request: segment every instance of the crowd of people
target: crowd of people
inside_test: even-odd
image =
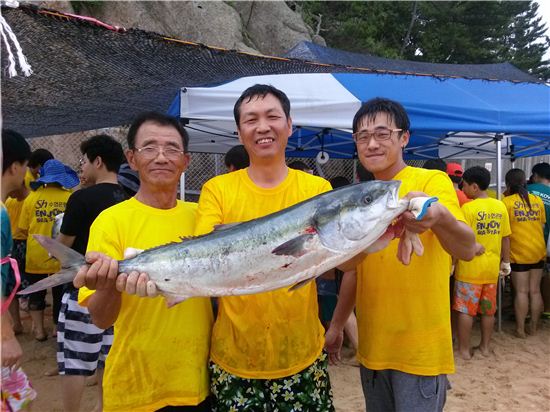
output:
[[[404,107],[397,102],[379,97],[363,103],[353,119],[353,137],[365,179],[400,180],[400,198],[438,197],[421,218],[406,210],[381,241],[319,280],[291,290],[287,288],[250,295],[178,299],[172,296],[170,309],[147,273],[118,273],[118,261],[144,250],[185,238],[210,233],[216,226],[247,221],[278,211],[349,182],[315,176],[306,164],[287,164],[285,152],[292,125],[290,102],[284,92],[268,85],[256,85],[246,89],[234,105],[234,116],[241,145],[229,152],[225,159],[228,172],[210,179],[203,185],[198,204],[177,199],[180,176],[189,166],[188,135],[178,120],[159,113],[145,113],[136,118],[128,130],[126,154],[118,142],[106,135],[93,136],[81,145],[80,176],[50,155],[36,155],[19,133],[3,130],[2,203],[2,265],[2,410],[19,410],[29,406],[36,394],[18,363],[22,351],[15,335],[22,332],[16,289],[20,271],[23,284],[31,284],[61,269],[37,243],[32,234],[52,235],[56,215],[64,213],[57,241],[86,256],[87,265],[80,268],[73,282],[52,291],[57,349],[57,372],[62,375],[62,395],[64,411],[79,411],[86,377],[97,373],[100,380],[98,397],[100,411],[334,411],[328,364],[339,360],[345,331],[356,350],[367,411],[442,411],[451,375],[454,371],[453,336],[457,341],[457,353],[467,360],[472,357],[470,334],[476,315],[481,315],[482,338],[478,350],[489,357],[499,276],[512,275],[517,337],[536,333],[545,302],[541,298],[541,282],[547,251],[548,225],[545,218],[550,206],[550,164],[535,165],[530,186],[522,169],[508,170],[503,202],[489,197],[490,171],[478,166],[463,171],[460,164],[438,161],[421,168],[406,165],[403,155],[410,138],[410,122]],[[36,341],[48,339],[43,318],[45,291],[31,294],[27,302]],[[404,265],[395,256],[407,246],[411,233],[419,235],[425,252]]]

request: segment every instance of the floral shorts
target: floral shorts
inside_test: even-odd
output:
[[[277,379],[251,379],[241,378],[227,372],[214,363],[210,361],[211,383],[211,390],[214,397],[213,411],[220,412],[235,412],[239,411],[262,412],[289,412],[293,411],[324,412],[334,411],[332,400],[332,394],[328,372],[328,358],[324,352],[311,366],[294,375]]]
[[[496,304],[497,284],[475,284],[459,281],[455,281],[455,285],[452,309],[472,316],[476,316],[476,314],[491,316],[495,314],[496,310]]]
[[[20,368],[15,368],[1,367],[1,374],[2,378],[1,383],[1,412],[7,412],[18,411],[28,406],[36,396],[36,392],[32,387],[24,371]]]

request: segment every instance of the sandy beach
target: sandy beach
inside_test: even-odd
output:
[[[486,358],[476,351],[472,360],[466,361],[456,358],[456,373],[449,377],[452,387],[448,394],[445,411],[517,411],[550,411],[550,320],[544,320],[538,334],[523,340],[517,338],[512,335],[514,324],[510,321],[503,322],[503,332],[495,332],[493,339],[493,354]],[[28,314],[23,313],[25,333],[19,336],[25,354],[22,363],[23,368],[29,375],[38,395],[33,407],[33,411],[62,411],[60,377],[56,376],[50,377],[44,376],[44,372],[55,367],[55,339],[50,337],[46,342],[36,342],[30,333],[31,324]],[[330,368],[336,410],[340,412],[356,412],[365,411],[363,397],[360,386],[359,369],[355,364],[352,355],[348,349],[344,354],[344,363]],[[86,387],[81,411],[93,411],[95,404],[94,398],[97,387]],[[476,345],[479,338],[479,325],[475,324],[472,341]],[[51,324],[51,308],[47,307],[47,324]]]

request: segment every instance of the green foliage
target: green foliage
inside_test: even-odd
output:
[[[384,57],[443,63],[478,64],[508,61],[520,68],[542,79],[550,79],[550,63],[542,58],[550,46],[549,38],[544,33],[544,26],[537,14],[539,5],[532,1],[437,1],[399,2],[373,1],[351,2],[329,1],[308,1],[292,3],[311,27],[320,29],[319,34],[324,37],[329,46],[354,52],[369,53]]]

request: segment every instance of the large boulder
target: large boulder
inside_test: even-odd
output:
[[[201,43],[212,46],[251,52],[256,52],[244,42],[242,31],[242,26],[239,14],[229,5],[222,2],[178,1],[149,1],[123,2],[107,1],[109,2],[84,4],[79,14],[92,16],[110,24],[127,28],[137,28],[162,34],[183,40]]]
[[[284,1],[239,1],[230,3],[238,11],[241,17],[244,31],[246,36],[252,41],[254,46],[263,54],[281,56],[301,41],[314,41],[318,43],[325,43],[319,35],[312,39],[312,31],[304,22],[301,16],[288,7]]]

